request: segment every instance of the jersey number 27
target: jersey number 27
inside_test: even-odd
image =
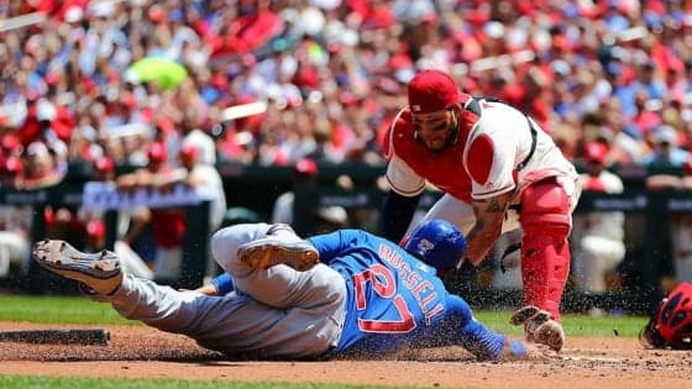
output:
[[[373,290],[377,296],[383,299],[391,299],[393,305],[399,314],[400,319],[396,320],[381,320],[358,318],[359,329],[364,332],[377,333],[408,333],[416,327],[416,323],[406,301],[402,295],[397,293],[397,287],[395,279],[391,271],[386,267],[379,264],[375,264],[362,272],[354,275],[353,277],[357,310],[362,311],[366,310],[368,302],[365,292],[366,283],[371,281]]]

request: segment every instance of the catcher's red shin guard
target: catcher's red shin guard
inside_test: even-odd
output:
[[[556,181],[551,179],[542,181],[531,185],[522,192],[522,203],[520,219],[524,232],[521,251],[522,257],[522,275],[524,294],[524,306],[533,305],[550,312],[552,319],[559,320],[559,313],[560,303],[570,268],[570,254],[568,242],[568,237],[571,227],[569,199],[565,191]]]

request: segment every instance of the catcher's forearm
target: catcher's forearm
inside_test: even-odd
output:
[[[494,243],[500,236],[506,210],[511,194],[504,194],[494,198],[479,200],[474,201],[473,208],[476,221],[473,227],[467,237],[466,259],[474,266],[478,265],[488,254]]]
[[[476,223],[468,235],[468,240],[466,252],[466,260],[476,267],[488,254],[493,244],[499,236],[499,230],[494,231],[486,227],[482,224]]]

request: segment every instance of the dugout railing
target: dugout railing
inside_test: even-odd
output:
[[[189,188],[180,186],[167,193],[156,193],[146,190],[135,193],[120,193],[111,189],[105,190],[99,185],[96,191],[89,191],[89,181],[83,184],[68,182],[51,187],[31,191],[0,188],[0,204],[7,207],[31,207],[32,211],[30,241],[32,245],[39,240],[47,238],[57,238],[47,232],[46,213],[47,206],[53,209],[66,209],[76,216],[80,208],[89,208],[93,211],[102,212],[106,228],[105,248],[113,250],[115,241],[119,214],[118,210],[126,207],[146,205],[153,208],[176,207],[185,209],[187,225],[182,251],[181,278],[174,280],[164,280],[175,288],[193,289],[201,285],[206,271],[208,257],[210,201],[205,197],[190,192]],[[34,294],[53,293],[70,294],[75,292],[74,283],[56,276],[42,269],[33,261],[29,261],[26,269],[15,271],[0,280],[0,285],[12,290]],[[74,244],[84,238],[68,234],[57,237],[69,240]],[[92,184],[103,184],[94,181]]]

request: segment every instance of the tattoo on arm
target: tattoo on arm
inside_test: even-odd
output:
[[[504,213],[504,208],[500,206],[499,200],[498,202],[497,199],[491,199],[490,203],[487,208],[487,212],[490,213],[500,213],[500,212]]]
[[[501,232],[502,224],[511,193],[493,198],[474,201],[473,210],[476,217],[475,224],[467,236],[468,243],[466,257],[473,265],[477,265],[486,255]]]
[[[474,203],[473,208],[474,215],[476,215],[476,219],[474,228],[471,230],[469,235],[476,235],[473,233],[477,230],[482,230],[484,226],[484,219],[482,218],[478,218],[478,216],[480,212],[480,208],[476,205]]]
[[[480,203],[484,205],[483,209],[474,204],[473,208],[474,214],[478,215],[480,211],[487,213],[504,213],[505,211],[504,207],[500,203],[497,199],[493,198],[493,199],[478,201],[476,203]]]
[[[504,213],[505,209],[497,199],[493,198],[494,199],[482,200],[476,201],[473,205],[473,210],[476,217],[475,225],[468,234],[467,238],[471,240],[487,227],[487,218],[482,216],[484,214],[495,214]]]

